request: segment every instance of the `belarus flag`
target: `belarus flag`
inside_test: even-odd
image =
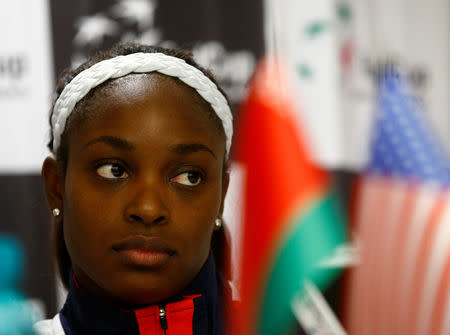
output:
[[[241,309],[233,323],[238,329],[234,329],[233,334],[285,334],[297,326],[291,305],[293,300],[301,290],[305,278],[322,287],[335,277],[338,271],[334,269],[323,269],[319,271],[318,263],[329,257],[336,247],[345,241],[343,216],[336,206],[336,200],[330,193],[330,179],[328,174],[311,162],[296,119],[296,110],[288,88],[288,82],[283,67],[272,59],[265,59],[258,68],[251,83],[249,94],[238,119],[234,158],[244,170],[243,196],[244,200],[240,288]]]

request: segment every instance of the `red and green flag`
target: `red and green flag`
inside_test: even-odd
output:
[[[259,66],[251,83],[247,99],[238,118],[236,144],[233,158],[244,170],[243,196],[244,200],[240,287],[241,304],[233,322],[233,334],[239,335],[262,334],[286,334],[297,324],[291,306],[294,296],[300,294],[305,278],[322,288],[337,276],[338,269],[321,268],[317,265],[332,254],[336,247],[345,242],[343,215],[337,205],[336,197],[330,192],[330,175],[312,163],[296,117],[297,113],[281,64],[267,58]]]

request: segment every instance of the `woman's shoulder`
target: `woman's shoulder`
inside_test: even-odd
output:
[[[52,319],[44,320],[38,322],[34,325],[34,329],[37,334],[40,335],[65,335],[64,330],[63,330],[59,316],[59,314],[56,314]]]

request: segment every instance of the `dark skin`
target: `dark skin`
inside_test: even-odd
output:
[[[122,303],[143,304],[156,303],[177,295],[194,279],[208,257],[215,219],[221,217],[225,195],[228,187],[228,173],[224,171],[225,135],[217,130],[216,122],[210,117],[209,106],[194,90],[174,79],[160,74],[134,74],[115,80],[107,90],[99,89],[88,105],[90,118],[70,134],[67,168],[64,174],[60,164],[50,157],[45,160],[42,171],[48,201],[51,208],[60,208],[62,213],[58,219],[63,220],[65,241],[78,282],[84,290],[107,301]],[[151,266],[127,262],[116,247],[122,241],[136,237],[152,238],[170,249],[163,257],[150,255]]]

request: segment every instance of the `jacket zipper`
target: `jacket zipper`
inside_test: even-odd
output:
[[[162,330],[163,329],[165,335],[168,327],[167,321],[166,314],[165,306],[159,306],[159,319]]]

